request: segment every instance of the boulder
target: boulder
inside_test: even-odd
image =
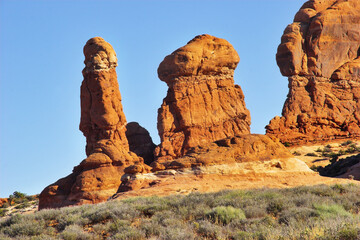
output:
[[[328,140],[339,138],[354,138],[360,136],[360,27],[360,2],[356,0],[343,1],[339,0],[324,1],[320,0],[312,0],[305,3],[295,16],[293,23],[287,26],[282,37],[276,56],[277,63],[282,74],[288,77],[289,83],[289,92],[282,111],[282,116],[273,118],[266,127],[266,134],[279,138],[281,142],[300,143]]]
[[[188,44],[178,49],[166,57],[159,65],[158,77],[168,85],[168,91],[158,112],[158,127],[161,143],[155,150],[156,162],[166,161],[183,156],[191,148],[225,138],[237,135],[250,133],[250,114],[245,105],[243,92],[239,86],[234,84],[234,71],[240,59],[232,45],[225,40],[208,35],[200,35],[191,40]]]

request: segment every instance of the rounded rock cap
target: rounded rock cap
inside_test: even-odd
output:
[[[158,75],[161,80],[168,83],[175,80],[175,78],[186,76],[213,75],[227,74],[230,73],[232,74],[237,65],[240,60],[239,56],[231,44],[226,40],[205,34],[197,36],[182,47],[178,49],[171,54],[165,57],[158,67]]]
[[[89,71],[104,70],[112,68],[115,68],[117,65],[117,59],[116,54],[112,46],[102,38],[100,37],[96,37],[89,39],[84,47],[83,52],[84,52],[85,58],[84,62],[86,66],[84,69],[85,71]]]

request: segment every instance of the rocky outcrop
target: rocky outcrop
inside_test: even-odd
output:
[[[304,162],[293,157],[291,153],[279,142],[272,141],[268,136],[256,134],[244,134],[227,138],[195,147],[189,149],[185,155],[176,159],[160,162],[154,162],[152,172],[143,174],[136,170],[136,166],[133,167],[132,171],[125,171],[126,173],[122,179],[122,183],[115,198],[126,195],[132,195],[132,192],[147,192],[147,189],[154,189],[154,193],[166,195],[165,191],[172,192],[179,188],[179,183],[188,181],[187,189],[191,189],[195,187],[198,189],[206,189],[208,183],[206,179],[210,178],[214,178],[218,179],[215,189],[227,188],[224,186],[235,186],[229,179],[242,179],[243,182],[245,178],[262,179],[264,176],[277,178],[281,178],[287,175],[298,176],[310,176],[315,175]]]
[[[180,169],[224,164],[228,164],[244,162],[267,161],[272,159],[287,158],[293,157],[291,153],[279,142],[275,142],[265,135],[255,134],[244,134],[233,137],[222,139],[215,142],[197,146],[189,149],[185,155],[179,158],[162,162],[156,162],[152,165],[154,171],[169,169]]]
[[[356,0],[343,1],[339,0],[311,0],[304,4],[294,18],[294,23],[287,26],[281,39],[281,43],[278,48],[276,59],[282,74],[289,78],[289,93],[283,108],[282,117],[274,117],[266,128],[267,135],[278,137],[282,142],[299,143],[339,138],[356,137],[360,136],[360,2]]]
[[[154,160],[154,151],[156,146],[153,142],[151,137],[149,133],[146,129],[142,127],[136,122],[131,122],[126,125],[126,136],[129,144],[130,150],[130,151],[135,153],[139,156],[143,158],[145,163],[147,164],[151,164]]]
[[[105,201],[116,192],[121,183],[121,178],[125,168],[135,163],[142,164],[143,159],[138,157],[135,153],[130,152],[128,141],[126,135],[126,121],[121,102],[121,97],[115,69],[117,62],[116,54],[111,45],[98,36],[89,40],[84,47],[85,65],[83,72],[84,79],[81,86],[81,114],[80,129],[86,138],[86,150],[87,158],[74,168],[73,173],[68,176],[45,188],[40,195],[39,200],[39,209],[60,207],[70,205],[77,205],[87,203],[94,203]],[[149,169],[143,169],[144,172]]]
[[[158,111],[158,127],[161,143],[154,152],[158,162],[166,161],[183,156],[190,148],[241,134],[246,134],[250,132],[250,114],[245,105],[244,96],[240,87],[234,84],[233,73],[239,61],[239,57],[232,45],[225,40],[208,35],[199,35],[185,45],[166,57],[158,67],[158,77],[168,85],[168,91],[162,105]]]

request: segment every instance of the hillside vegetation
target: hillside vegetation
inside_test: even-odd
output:
[[[239,190],[204,194],[196,193],[185,196],[153,197],[141,197],[118,201],[110,201],[102,204],[63,208],[59,209],[43,210],[32,214],[22,215],[17,214],[0,221],[0,239],[156,239],[360,239],[360,192],[358,186],[350,184],[344,185],[301,187],[286,189]]]

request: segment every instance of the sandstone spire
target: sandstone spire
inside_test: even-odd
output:
[[[250,114],[245,105],[244,96],[240,87],[234,84],[234,71],[239,61],[239,56],[230,43],[225,40],[208,35],[199,35],[185,45],[166,57],[160,65],[158,69],[159,78],[168,84],[169,89],[162,105],[158,111],[158,129],[161,140],[160,146],[155,151],[156,158],[167,160],[184,155],[189,148],[228,137],[250,132]]]
[[[267,135],[276,136],[283,142],[288,142],[292,143],[360,136],[360,1],[356,0],[343,1],[339,0],[312,0],[305,3],[295,16],[293,23],[287,26],[282,37],[276,56],[277,62],[282,74],[289,77],[289,93],[283,108],[282,117],[275,117],[266,128]]]
[[[86,138],[87,143],[86,150],[87,158],[74,168],[73,173],[66,177],[61,179],[44,189],[39,198],[39,208],[50,208],[89,203],[94,203],[105,201],[116,192],[121,183],[121,177],[126,167],[135,163],[141,163],[144,161],[133,153],[129,151],[129,145],[126,136],[126,121],[121,102],[121,97],[115,69],[117,62],[116,54],[111,45],[98,36],[89,40],[84,47],[85,65],[83,72],[84,79],[81,86],[81,114],[80,129]]]

